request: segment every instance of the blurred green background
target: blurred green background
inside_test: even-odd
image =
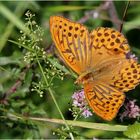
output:
[[[25,121],[23,120],[13,118],[8,115],[8,111],[20,114],[27,116],[41,116],[49,118],[61,118],[57,109],[51,97],[46,90],[42,98],[35,92],[31,92],[31,86],[33,81],[39,81],[39,75],[36,73],[39,72],[36,67],[28,69],[24,74],[24,77],[18,88],[5,99],[5,94],[9,93],[9,89],[15,84],[23,71],[24,71],[26,64],[23,60],[25,52],[24,48],[20,48],[15,44],[8,41],[8,40],[12,40],[17,41],[20,36],[20,30],[24,30],[25,18],[25,14],[29,9],[35,16],[35,20],[39,26],[43,27],[44,33],[43,40],[40,45],[46,50],[50,50],[50,48],[52,41],[49,29],[49,20],[50,16],[55,15],[61,15],[65,17],[74,21],[78,21],[82,23],[87,26],[89,30],[91,30],[97,27],[111,27],[119,30],[122,19],[123,18],[124,10],[127,4],[127,1],[117,1],[113,2],[101,1],[75,1],[66,0],[62,1],[6,1],[0,2],[0,100],[1,106],[0,117],[0,138],[3,139],[8,138],[6,139],[25,138],[23,139],[32,138],[42,139],[49,138],[60,138],[57,134],[53,136],[53,132],[57,130],[60,126],[56,124],[48,123],[41,123],[28,120]],[[132,1],[129,6],[124,20],[122,32],[127,38],[133,52],[139,57],[140,55],[140,1]],[[75,78],[69,74],[65,76],[63,81],[57,78],[52,82],[54,83],[53,90],[55,90],[55,97],[60,108],[64,115],[66,119],[73,119],[71,112],[68,110],[71,106],[71,97],[74,91],[78,90],[75,84],[74,85]],[[101,138],[107,138],[124,137],[122,132],[109,132],[105,131],[88,129],[80,128],[76,127],[75,129],[81,139],[94,138],[92,137]],[[137,103],[140,107],[140,98],[139,94],[140,88],[139,86],[135,89],[126,94],[128,99],[137,99]],[[134,123],[136,119],[126,119],[122,122],[120,121],[120,117],[118,112],[118,116],[109,124],[122,124],[126,125]],[[86,119],[81,117],[78,120],[104,123],[105,121],[96,116],[94,116]],[[51,57],[56,57],[55,51],[50,51]],[[123,112],[123,106],[120,111]],[[6,109],[7,111],[1,111]]]

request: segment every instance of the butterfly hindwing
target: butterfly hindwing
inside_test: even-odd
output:
[[[122,66],[121,70],[117,73],[119,74],[114,75],[112,78],[111,82],[110,82],[112,86],[113,86],[118,89],[124,92],[126,92],[136,87],[136,85],[138,85],[140,81],[140,64],[138,64],[136,60],[132,59],[128,59]]]
[[[125,95],[121,92],[110,86],[101,82],[97,83],[95,83],[91,82],[84,85],[84,90],[86,98],[90,106],[96,114],[105,120],[111,121],[116,115],[119,109],[122,105],[124,101],[125,97]]]
[[[108,84],[119,90],[123,92],[126,92],[134,88],[139,84],[140,80],[140,64],[138,64],[136,60],[132,58],[130,59],[126,59],[126,58],[124,59],[112,60],[105,63],[102,63],[102,65],[98,66],[99,70],[96,72],[94,72],[94,79],[95,81],[98,80]]]

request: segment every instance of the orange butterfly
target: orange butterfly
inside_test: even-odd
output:
[[[128,91],[134,88],[140,81],[140,66],[135,59],[127,56],[130,52],[130,48],[126,39],[121,33],[113,29],[109,28],[100,27],[95,29],[89,33],[86,27],[78,23],[72,22],[62,17],[56,16],[50,17],[50,29],[52,36],[54,42],[61,56],[69,67],[79,75],[79,76],[76,82],[83,84],[84,88],[85,95],[88,102],[93,111],[102,118],[109,121],[113,119],[116,115],[119,109],[122,105],[125,99],[124,92]]]

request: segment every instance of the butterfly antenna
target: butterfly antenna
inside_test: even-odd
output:
[[[121,25],[120,26],[120,32],[122,32],[122,31],[124,20],[126,16],[128,10],[129,4],[130,6],[130,1],[128,1],[124,10],[124,12]]]

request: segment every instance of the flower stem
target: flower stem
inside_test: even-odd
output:
[[[106,131],[110,131],[119,132],[126,131],[128,127],[129,126],[123,125],[117,125],[102,123],[97,123],[87,122],[77,121],[69,120],[53,119],[45,118],[35,117],[29,116],[27,117],[26,115],[26,117],[16,113],[10,112],[8,110],[8,115],[10,119],[15,118],[17,118],[23,120],[30,120],[40,122],[46,123],[44,122],[49,122],[57,124],[65,124],[65,121],[68,125],[75,126],[83,128],[94,129]],[[1,111],[5,111],[1,109],[0,109]]]
[[[66,128],[70,131],[70,128],[69,127],[60,109],[55,98],[53,92],[55,91],[51,91],[53,90],[49,87],[49,84],[47,80],[42,67],[38,59],[38,56],[37,58],[37,62],[41,71],[43,77],[48,88],[48,90],[57,108],[59,112],[61,117],[65,123]],[[69,134],[72,140],[74,140],[73,134],[70,132],[69,133]]]

